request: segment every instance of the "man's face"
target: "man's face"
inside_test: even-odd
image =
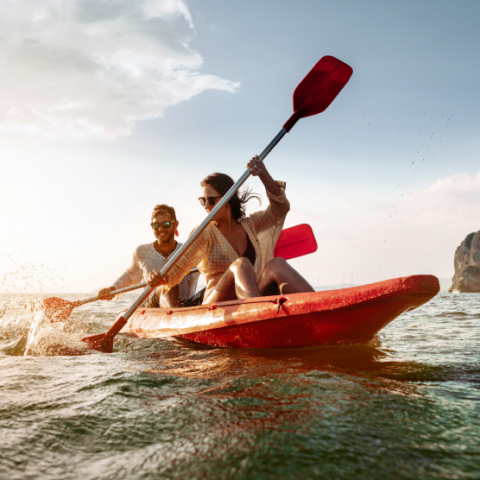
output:
[[[179,223],[175,221],[170,217],[166,215],[160,214],[152,219],[152,224],[159,224],[158,228],[153,229],[154,234],[158,241],[162,244],[167,244],[173,239],[175,230]],[[163,222],[169,222],[169,227],[164,228],[167,224]]]

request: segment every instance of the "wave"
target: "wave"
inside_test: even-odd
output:
[[[80,355],[91,352],[81,339],[82,335],[86,334],[90,331],[92,322],[96,321],[95,315],[88,318],[82,318],[82,315],[75,315],[65,321],[53,323],[44,315],[43,299],[39,296],[33,298],[24,296],[11,297],[9,303],[5,302],[2,306],[5,310],[3,315],[0,319],[0,353],[7,355],[42,356],[65,355]]]

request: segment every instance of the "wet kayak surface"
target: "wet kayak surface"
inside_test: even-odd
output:
[[[185,341],[167,339],[149,340],[121,334],[116,340],[113,355],[89,351],[79,338],[104,331],[134,295],[123,297],[120,302],[101,302],[77,308],[67,321],[51,325],[40,311],[28,312],[22,306],[36,296],[4,294],[0,296],[0,479],[165,479],[375,478],[480,478],[480,294],[440,294],[427,304],[396,319],[369,344],[319,347],[293,350],[258,350],[211,348]],[[71,301],[83,296],[65,295]]]

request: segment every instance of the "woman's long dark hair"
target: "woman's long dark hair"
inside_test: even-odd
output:
[[[247,202],[252,199],[257,199],[261,205],[261,199],[258,195],[252,194],[252,190],[247,189],[240,193],[237,191],[234,196],[230,199],[228,203],[231,207],[232,215],[237,221],[244,218],[246,215],[245,211]],[[209,175],[202,180],[201,185],[202,187],[209,186],[213,188],[221,195],[225,195],[235,182],[229,175],[216,172]]]

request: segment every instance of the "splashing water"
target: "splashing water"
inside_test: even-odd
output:
[[[96,320],[95,315],[87,319],[82,315],[76,315],[63,322],[52,323],[45,315],[43,304],[43,297],[35,296],[18,295],[1,304],[6,311],[0,319],[0,353],[13,355],[36,356],[71,355],[77,355],[87,353],[88,349],[85,343],[80,340],[82,335],[89,331],[89,325]]]

